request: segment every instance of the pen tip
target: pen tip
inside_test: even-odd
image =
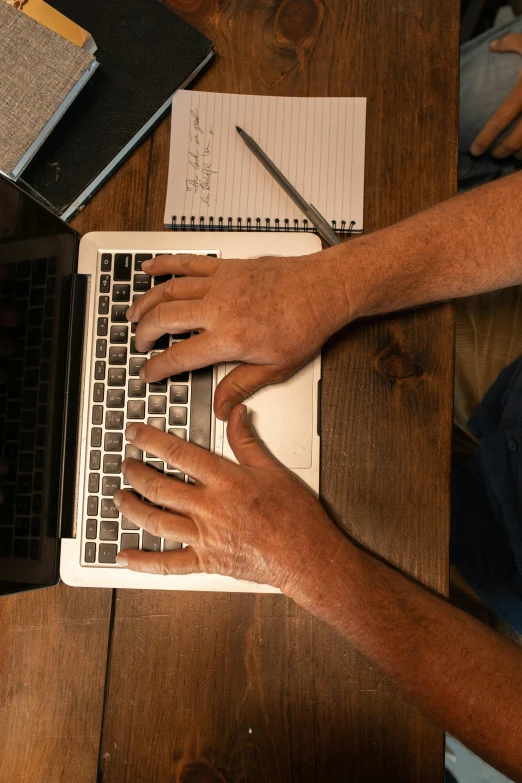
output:
[[[236,125],[236,130],[238,133],[239,135],[242,131],[242,127],[241,129],[240,127]]]

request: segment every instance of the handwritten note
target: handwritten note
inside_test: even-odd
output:
[[[212,166],[213,148],[213,138],[214,134],[212,126],[208,127],[208,142],[205,137],[205,129],[201,128],[199,106],[190,109],[190,122],[189,139],[188,162],[192,170],[186,181],[186,191],[200,194],[201,202],[208,207],[210,203],[211,189],[213,177],[219,172]]]
[[[366,98],[291,98],[182,91],[176,93],[173,99],[170,162],[165,218],[165,226],[183,221],[198,228],[208,228],[222,221],[228,228],[246,227],[248,223],[265,228],[288,222],[292,228],[303,227],[305,217],[248,150],[236,132],[235,126],[239,125],[252,136],[304,197],[340,228],[342,223],[355,222],[355,230],[361,230],[363,217],[364,163]]]

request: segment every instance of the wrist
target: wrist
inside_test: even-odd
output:
[[[368,274],[369,267],[375,260],[375,252],[372,246],[372,237],[361,237],[338,245],[323,251],[323,265],[326,269],[325,283],[335,297],[336,301],[336,308],[332,314],[336,321],[336,331],[361,317],[371,315],[374,307],[373,299],[375,292],[372,288],[372,280],[375,287],[375,277]]]
[[[334,248],[339,282],[343,289],[346,307],[351,313],[351,320],[394,312],[445,299],[451,291],[450,270],[445,246],[432,226],[429,216],[419,215],[389,227],[344,243]]]
[[[308,270],[304,281],[310,296],[316,304],[320,322],[325,326],[328,333],[324,339],[338,331],[362,315],[359,311],[359,298],[354,296],[350,282],[347,278],[349,274],[349,261],[346,251],[346,245],[339,245],[309,256]]]
[[[358,574],[362,573],[364,554],[342,533],[332,525],[332,529],[327,535],[322,537],[321,545],[314,550],[313,560],[307,560],[306,571],[299,579],[295,579],[283,589],[284,593],[307,611],[336,628],[350,626],[351,604],[357,600],[358,591],[357,584],[360,580]]]

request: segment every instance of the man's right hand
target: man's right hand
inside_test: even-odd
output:
[[[153,276],[170,274],[178,276],[153,288],[140,297],[127,312],[127,319],[138,324],[136,331],[136,348],[141,351],[151,350],[156,339],[167,332],[173,334],[196,331],[200,333],[178,343],[147,361],[140,374],[143,381],[152,382],[182,372],[221,362],[243,362],[221,381],[215,392],[214,407],[217,417],[226,420],[234,406],[265,384],[283,381],[313,357],[328,338],[351,319],[343,281],[337,269],[337,257],[334,249],[302,257],[268,257],[253,259],[218,259],[197,255],[159,256],[142,264],[143,271]]]

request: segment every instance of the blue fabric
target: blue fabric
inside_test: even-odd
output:
[[[459,189],[463,190],[488,182],[515,171],[522,167],[522,163],[513,158],[505,160],[495,160],[488,152],[477,158],[470,155],[469,150],[472,142],[509,95],[516,83],[522,67],[522,57],[517,53],[497,53],[489,51],[489,43],[510,33],[522,33],[522,16],[500,27],[491,29],[464,44],[460,52],[460,99],[459,122],[459,158],[458,169]],[[519,117],[499,136],[499,140],[504,138],[518,125]]]
[[[522,356],[501,373],[468,423],[469,428],[479,439],[479,447],[476,454],[453,472],[452,482],[451,558],[468,582],[487,605],[518,632],[522,633]]]

